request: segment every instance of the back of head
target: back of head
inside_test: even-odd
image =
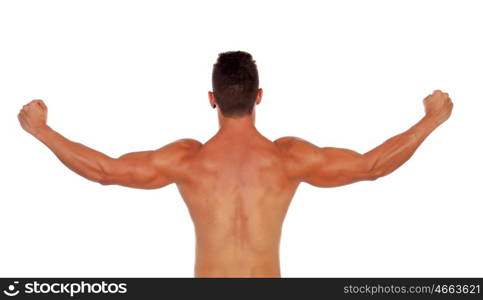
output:
[[[259,84],[258,70],[255,62],[252,58],[251,54],[241,51],[230,51],[219,54],[217,61],[214,65],[212,77],[213,93],[217,103],[224,117],[240,117],[246,115],[251,114],[255,103]]]

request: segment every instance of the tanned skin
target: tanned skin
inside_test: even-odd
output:
[[[280,277],[279,246],[283,221],[292,198],[299,184],[305,182],[318,187],[335,187],[365,180],[374,180],[392,172],[406,162],[430,133],[449,118],[453,105],[449,95],[437,90],[424,99],[425,115],[408,130],[389,139],[369,152],[362,154],[347,149],[330,147],[319,147],[297,137],[283,137],[272,142],[258,132],[255,126],[255,108],[251,114],[236,118],[226,118],[217,108],[220,127],[218,132],[204,144],[192,139],[178,140],[156,150],[128,153],[115,159],[81,144],[67,139],[47,125],[47,107],[42,100],[34,100],[23,106],[18,116],[22,128],[46,145],[69,169],[86,178],[104,185],[118,185],[143,189],[154,189],[175,183],[189,210],[196,232],[196,254],[195,277]],[[210,105],[215,106],[216,100],[212,92],[208,92]],[[263,91],[259,88],[255,104],[261,103]]]

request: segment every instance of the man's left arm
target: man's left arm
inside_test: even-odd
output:
[[[135,188],[150,189],[158,188],[176,182],[182,178],[182,174],[176,171],[175,167],[185,158],[187,153],[200,143],[193,140],[179,140],[156,150],[128,153],[117,158],[113,158],[79,143],[71,141],[52,129],[46,124],[47,116],[47,108],[42,100],[34,100],[23,107],[18,116],[22,128],[31,134],[47,146],[59,159],[67,167],[78,174],[88,179],[105,185],[116,184]]]

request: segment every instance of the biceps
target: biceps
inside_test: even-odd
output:
[[[365,156],[349,149],[327,147],[321,148],[318,154],[319,157],[316,161],[312,170],[307,179],[307,183],[321,187],[333,187],[345,185],[359,181],[366,180],[371,180],[375,179],[370,163]]]
[[[144,151],[125,154],[116,159],[112,159],[105,167],[103,179],[100,183],[104,185],[110,185],[115,184],[129,187],[147,189],[152,189],[161,187],[171,183],[168,177],[163,175],[161,171],[157,169],[152,160],[153,151]]]

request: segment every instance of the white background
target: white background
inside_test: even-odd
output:
[[[408,162],[388,177],[338,188],[320,189],[302,183],[291,205],[284,226],[281,247],[282,275],[286,277],[381,276],[483,276],[481,127],[483,68],[483,9],[480,1],[85,1],[1,1],[0,6],[0,167],[0,276],[193,276],[194,256],[194,233],[189,214],[174,185],[158,190],[140,190],[92,183],[67,169],[45,146],[21,129],[16,118],[21,106],[33,99],[42,98],[49,107],[49,125],[68,138],[115,157],[128,152],[154,149],[180,138],[194,138],[204,142],[217,131],[216,113],[208,104],[207,91],[211,89],[211,70],[219,52],[238,49],[250,52],[257,60],[264,97],[257,109],[257,126],[270,140],[287,135],[299,136],[321,146],[346,147],[363,153],[413,125],[424,115],[422,99],[436,88],[449,93],[455,104],[452,117],[431,135]]]

